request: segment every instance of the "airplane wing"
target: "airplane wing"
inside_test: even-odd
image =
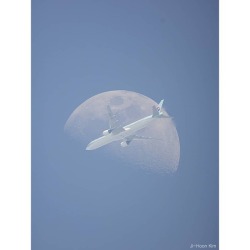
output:
[[[160,140],[161,140],[161,139],[150,137],[143,136],[137,135],[133,135],[135,136],[131,139],[136,140],[147,139]]]
[[[129,136],[124,139],[128,142],[126,143],[129,143],[133,140],[139,140],[150,139],[157,140],[161,140],[161,139],[150,137],[143,136],[134,134],[134,135]]]
[[[116,116],[112,111],[110,105],[107,105],[107,108],[109,120],[109,128],[112,130],[117,127],[117,125],[118,119],[117,121]]]
[[[124,139],[121,143],[121,146],[124,147],[128,146],[131,142],[133,140],[149,139],[160,140],[162,139],[152,138],[154,137],[148,137],[136,135],[132,135],[130,136],[129,136],[125,138]]]

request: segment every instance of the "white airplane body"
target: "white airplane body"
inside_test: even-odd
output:
[[[87,145],[86,150],[93,150],[108,144],[112,142],[122,140],[121,145],[123,147],[125,147],[129,145],[129,144],[132,140],[141,139],[151,139],[153,138],[148,138],[136,135],[135,133],[140,130],[146,127],[152,122],[157,119],[162,118],[170,118],[169,116],[165,116],[161,110],[162,109],[163,101],[165,100],[161,100],[161,101],[157,107],[153,106],[153,114],[136,121],[127,125],[123,127],[115,127],[112,125],[114,116],[111,111],[110,107],[108,106],[110,121],[110,129],[103,131],[103,136],[96,139],[92,141]]]

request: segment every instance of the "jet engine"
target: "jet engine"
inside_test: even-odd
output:
[[[129,143],[128,141],[122,141],[120,145],[122,146],[120,147],[126,147],[130,144]]]
[[[104,137],[105,136],[111,133],[113,131],[110,129],[106,130],[104,130],[103,133]]]

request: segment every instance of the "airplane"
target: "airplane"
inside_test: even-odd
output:
[[[122,127],[123,126],[117,126],[117,123],[116,116],[112,111],[109,105],[107,107],[109,118],[109,129],[103,131],[103,136],[96,139],[92,141],[87,145],[86,150],[92,150],[96,149],[113,142],[116,141],[122,140],[121,144],[120,142],[121,147],[126,147],[130,144],[132,140],[143,139],[153,139],[155,138],[141,136],[134,134],[138,131],[150,125],[150,123],[160,118],[172,118],[169,116],[164,115],[162,111],[162,107],[164,100],[161,100],[157,107],[156,106],[152,106],[152,115],[147,116],[134,122]]]

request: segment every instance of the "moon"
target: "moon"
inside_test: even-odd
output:
[[[135,92],[123,90],[115,90],[98,94],[85,101],[74,110],[66,122],[64,128],[65,132],[70,136],[80,141],[84,148],[84,151],[89,142],[101,136],[103,131],[109,128],[107,106],[109,104],[112,110],[117,116],[119,124],[123,126],[149,115],[152,114],[152,106],[157,104],[154,100],[144,95]],[[179,165],[180,153],[180,144],[178,134],[174,122],[170,119],[161,118],[154,121],[147,127],[136,134],[154,138],[154,139],[133,140],[128,146],[124,148],[120,146],[120,142],[113,142],[103,147],[95,150],[101,150],[107,155],[120,160],[134,166],[138,166],[146,170],[162,173],[172,173],[176,171]],[[163,111],[166,116],[168,114],[165,108]]]

